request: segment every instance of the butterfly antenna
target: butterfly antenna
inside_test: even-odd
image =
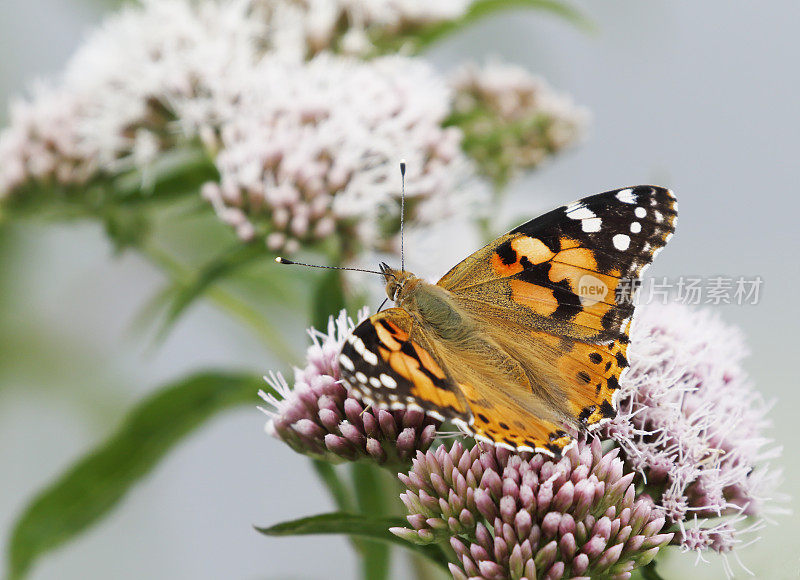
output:
[[[328,269],[341,270],[354,271],[384,275],[384,272],[358,268],[335,266],[317,265],[293,261],[279,256],[275,258],[275,263],[286,265],[295,265],[315,268]]]
[[[401,256],[401,272],[404,272],[404,216],[405,194],[405,178],[406,164],[405,160],[401,160],[400,164],[401,180],[402,185],[401,192],[401,214],[400,218]]]

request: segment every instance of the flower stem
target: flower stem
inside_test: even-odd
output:
[[[329,462],[317,459],[312,459],[312,465],[320,479],[324,483],[335,503],[339,511],[350,513],[355,511],[353,498],[351,492],[336,472],[334,466]]]
[[[386,493],[386,487],[379,467],[363,462],[356,462],[351,466],[351,470],[359,511],[371,517],[378,517],[388,514],[389,500]],[[362,543],[362,579],[367,580],[379,580],[388,578],[391,554],[389,545],[383,543],[367,541]]]

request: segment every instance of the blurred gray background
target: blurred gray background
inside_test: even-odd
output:
[[[797,362],[798,292],[800,285],[797,168],[800,151],[798,3],[787,0],[772,2],[606,0],[582,5],[598,26],[591,36],[543,14],[516,13],[494,18],[435,49],[433,60],[444,70],[464,60],[500,56],[539,73],[592,111],[594,120],[587,142],[515,186],[504,211],[508,217],[533,214],[577,197],[624,185],[653,182],[672,187],[680,201],[679,233],[648,274],[675,277],[683,275],[763,276],[763,297],[759,305],[721,307],[724,319],[745,329],[753,353],[747,365],[759,389],[775,400],[773,436],[785,445],[786,492],[800,479],[800,462],[794,445],[800,414]],[[160,274],[133,254],[115,260],[98,225],[14,227],[13,247],[25,250],[3,257],[2,291],[8,299],[2,321],[0,394],[0,540],[4,545],[12,522],[31,495],[114,429],[128,406],[161,383],[203,365],[265,369],[280,367],[248,333],[208,306],[193,307],[161,349],[154,352],[129,332],[133,317],[161,283]],[[32,576],[37,579],[120,578],[325,578],[340,569],[352,576],[356,566],[346,541],[326,538],[265,539],[250,527],[329,510],[327,498],[303,459],[263,434],[264,419],[255,407],[227,414],[183,444],[99,526],[43,561]],[[85,34],[110,6],[90,0],[1,0],[0,13],[0,104],[22,91],[33,79],[58,72]],[[800,520],[789,514],[762,532],[763,540],[740,554],[758,578],[800,578]],[[662,569],[665,577],[724,578],[719,562],[693,569],[693,556],[673,556]],[[418,268],[432,277],[449,269],[450,254]],[[432,252],[418,246],[408,258],[412,267]],[[800,497],[797,492],[790,505],[797,513]]]

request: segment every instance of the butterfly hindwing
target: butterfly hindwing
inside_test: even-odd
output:
[[[535,354],[540,359],[533,362],[531,356],[520,356],[551,395],[562,393],[564,417],[559,421],[536,412],[542,401],[534,392],[521,392],[518,385],[496,380],[459,381],[459,386],[466,397],[473,415],[473,423],[460,426],[462,430],[481,440],[521,451],[537,451],[557,456],[572,443],[574,434],[581,428],[592,429],[615,415],[620,375],[628,365],[619,344],[600,345],[575,342],[567,344],[546,333],[538,333]],[[561,402],[554,402],[552,407],[561,408]]]
[[[619,342],[608,344],[588,344],[575,341],[571,345],[569,352],[562,351],[556,362],[564,384],[569,388],[569,407],[572,415],[578,419],[579,426],[591,429],[614,417],[616,413],[618,395],[622,376],[629,366],[625,355],[626,345]]]
[[[542,418],[529,409],[525,397],[526,393],[515,394],[514,390],[501,388],[508,386],[502,383],[489,383],[485,381],[460,382],[459,385],[467,400],[474,419],[469,423],[456,423],[462,431],[480,440],[518,451],[535,451],[557,456],[573,441],[572,437],[559,422]]]
[[[345,341],[339,359],[341,373],[350,391],[359,398],[379,408],[396,409],[416,407],[439,419],[458,419],[469,422],[471,418],[461,393],[448,377],[426,347],[427,341],[420,328],[414,326],[412,318],[404,309],[390,308],[365,319]]]

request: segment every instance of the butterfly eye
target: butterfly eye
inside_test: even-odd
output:
[[[386,285],[386,293],[390,300],[395,301],[397,296],[399,292],[399,286],[395,279],[391,279]]]

